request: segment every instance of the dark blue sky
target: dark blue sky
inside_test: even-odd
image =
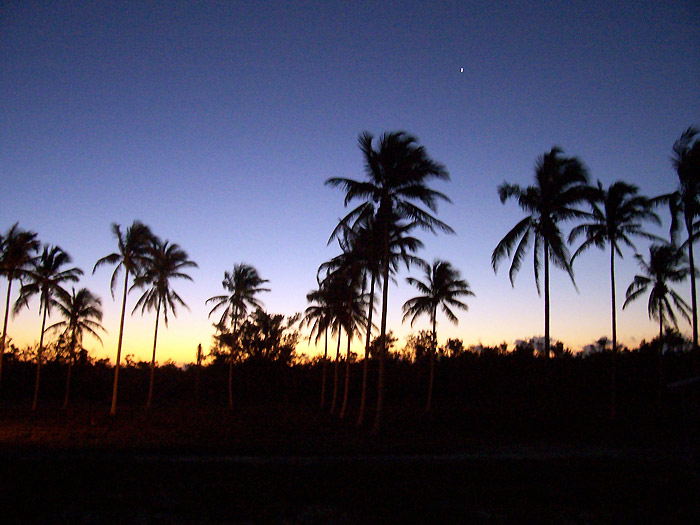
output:
[[[438,215],[456,229],[457,236],[425,237],[424,258],[445,257],[458,267],[478,295],[456,329],[442,321],[442,334],[491,343],[542,333],[542,314],[528,263],[511,290],[505,265],[495,277],[490,267],[490,251],[521,215],[514,202],[501,207],[495,191],[501,181],[530,184],[535,158],[556,144],[585,162],[593,178],[608,184],[620,178],[639,185],[644,194],[660,194],[676,187],[669,159],[672,144],[686,127],[700,122],[700,7],[697,2],[598,2],[347,2],[96,2],[4,3],[0,15],[0,175],[2,179],[0,226],[4,231],[15,221],[38,232],[43,241],[62,245],[88,273],[96,259],[113,250],[109,223],[129,224],[136,217],[151,225],[156,233],[182,245],[199,264],[194,283],[179,287],[192,309],[169,327],[173,345],[208,345],[210,332],[203,300],[218,293],[223,272],[239,261],[250,262],[272,283],[264,303],[273,312],[293,313],[305,307],[305,293],[315,285],[316,266],[336,253],[324,243],[343,210],[341,193],[322,186],[328,176],[362,177],[361,157],[356,145],[357,133],[404,129],[416,135],[434,158],[447,166],[453,182],[436,186],[455,202],[441,207]],[[609,332],[607,271],[605,254],[592,252],[579,261],[577,294],[565,276],[554,275],[552,334],[577,347]],[[620,336],[628,345],[654,333],[642,303],[620,317]],[[108,270],[83,282],[106,300],[108,331],[116,334],[115,308],[108,293]],[[401,281],[392,291],[391,325],[400,334],[400,305],[413,292]],[[30,341],[40,329],[34,311],[16,318]],[[636,271],[630,252],[620,267],[620,295]],[[133,321],[133,335],[144,330],[144,342],[150,337],[151,318]],[[141,340],[133,339],[133,353],[141,355]],[[113,354],[109,337],[104,353]]]

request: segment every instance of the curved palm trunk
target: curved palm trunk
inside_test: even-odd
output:
[[[118,384],[120,365],[120,361],[122,346],[124,321],[125,319],[125,311],[128,288],[128,279],[129,271],[127,270],[125,275],[123,299],[120,322],[117,353],[113,386],[112,403],[111,401],[110,415],[115,417],[116,413],[118,389]]]
[[[339,378],[339,361],[341,341],[341,328],[339,328],[338,333],[337,349],[335,361],[334,366],[334,382],[332,400],[331,404],[330,413],[333,414],[335,410],[336,405],[338,388]]]
[[[47,309],[45,304],[44,308],[41,332],[39,346],[37,354],[37,364],[35,385],[33,401],[32,406],[32,412],[36,411],[38,400],[40,377],[41,365],[43,350],[43,343],[46,319],[47,315]]]
[[[4,358],[6,339],[8,322],[10,303],[10,297],[12,281],[12,278],[8,276],[8,288],[7,292],[6,305],[3,328],[2,337],[0,345],[0,386],[1,388],[3,357]]]
[[[659,336],[658,357],[658,361],[657,365],[658,369],[658,384],[657,401],[660,407],[662,393],[664,386],[663,363],[663,304],[659,309]]]
[[[384,389],[384,376],[386,345],[386,327],[388,303],[389,269],[389,245],[388,224],[384,220],[384,249],[383,272],[382,312],[381,318],[380,329],[379,359],[377,392],[377,406],[372,433],[375,434],[380,431],[383,413]]]
[[[350,350],[351,346],[352,332],[348,331],[347,345],[346,358],[346,366],[343,399],[340,414],[339,416],[341,420],[344,419],[345,414],[346,410],[349,392],[350,365]]]
[[[324,353],[322,367],[322,375],[321,398],[321,407],[322,409],[325,405],[326,384],[327,380],[327,365],[328,343],[328,327],[326,327],[325,332]]]
[[[616,318],[616,296],[615,283],[614,256],[615,254],[614,247],[611,243],[610,273],[611,277],[612,321],[612,337],[611,372],[611,386],[609,414],[611,419],[615,419],[616,415],[617,394],[616,377],[617,341]]]
[[[686,223],[688,234],[688,253],[690,270],[691,296],[692,333],[693,351],[693,363],[694,371],[696,375],[700,372],[700,349],[698,346],[697,303],[696,290],[695,269],[694,260],[693,244],[691,240],[692,232],[692,224]]]
[[[544,328],[545,332],[545,346],[544,350],[545,358],[549,359],[550,355],[550,308],[549,285],[549,244],[546,239],[544,242],[544,274],[545,304],[545,324]]]
[[[369,361],[369,350],[371,342],[372,320],[374,300],[374,296],[376,276],[372,274],[370,285],[370,300],[368,316],[365,351],[363,363],[362,389],[361,394],[361,399],[358,418],[356,425],[359,426],[363,424],[366,402],[366,401]]]
[[[149,390],[146,409],[150,409],[152,402],[154,383],[156,356],[157,339],[159,320],[159,315],[161,303],[161,299],[159,298],[157,306],[157,311],[155,327],[153,350],[152,359],[150,369],[150,377]]]
[[[425,410],[424,409],[425,414],[429,413],[431,408],[433,388],[434,384],[434,376],[436,353],[437,348],[436,327],[436,308],[433,312],[432,341],[432,345],[430,357],[430,363],[429,382],[427,400]]]

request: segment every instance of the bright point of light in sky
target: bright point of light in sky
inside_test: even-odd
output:
[[[597,2],[547,2],[391,3],[364,4],[285,2],[234,2],[120,3],[92,2],[6,3],[0,13],[0,232],[14,224],[38,232],[41,241],[62,246],[86,273],[80,284],[103,298],[105,346],[87,342],[95,357],[115,358],[121,296],[109,293],[110,267],[92,271],[95,261],[116,249],[109,224],[129,225],[139,218],[160,237],[178,243],[200,267],[191,272],[194,282],[175,282],[174,287],[189,305],[159,331],[158,360],[193,361],[198,342],[208,349],[213,331],[204,300],[220,293],[223,274],[239,261],[254,265],[273,291],[260,296],[268,312],[290,315],[306,308],[306,292],[316,287],[316,268],[339,251],[325,244],[338,219],[346,214],[342,192],[323,186],[328,177],[364,178],[358,133],[405,130],[415,135],[431,157],[448,167],[452,181],[433,185],[454,202],[440,206],[436,216],[457,230],[454,236],[417,233],[426,245],[420,257],[448,259],[476,292],[457,327],[438,317],[438,338],[459,337],[467,344],[509,342],[543,333],[543,304],[534,287],[531,251],[511,288],[506,260],[495,276],[489,260],[496,243],[524,216],[514,201],[501,206],[495,188],[504,181],[529,186],[536,157],[556,145],[585,162],[593,182],[630,181],[648,196],[673,191],[677,183],[669,160],[672,144],[690,124],[700,125],[700,5],[696,0],[669,2]],[[591,249],[575,262],[578,294],[563,272],[553,268],[551,334],[576,350],[610,332],[607,254]],[[656,333],[642,300],[617,313],[620,342],[632,346]],[[124,354],[149,359],[155,318],[137,313],[126,320]],[[416,292],[406,284],[404,270],[390,290],[388,327],[401,337],[429,326],[424,318],[412,327],[401,323],[401,305]],[[8,333],[19,346],[37,342],[41,324],[36,303],[11,320]],[[629,249],[617,263],[618,298],[639,270]],[[470,65],[459,83],[451,74],[456,55]],[[668,213],[660,209],[665,225],[652,233],[667,235]],[[6,281],[0,278],[0,295],[5,303]],[[137,299],[129,296],[129,312]],[[645,241],[636,244],[646,254]]]

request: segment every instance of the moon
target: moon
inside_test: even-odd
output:
[[[463,73],[464,72],[464,68],[462,66],[460,69],[460,73]]]

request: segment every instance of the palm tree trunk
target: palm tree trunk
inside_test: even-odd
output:
[[[10,276],[8,276],[8,288],[7,292],[6,305],[3,328],[2,337],[0,345],[0,385],[1,387],[2,373],[2,368],[5,349],[7,330],[9,313],[10,303],[10,297],[12,280]]]
[[[359,426],[363,424],[366,401],[369,361],[369,350],[371,342],[372,321],[374,300],[375,283],[376,277],[373,272],[371,279],[370,286],[370,299],[366,337],[365,354],[364,353],[362,384],[361,399],[358,418],[356,425]]]
[[[325,332],[324,353],[322,367],[322,377],[321,400],[321,407],[322,409],[325,405],[326,384],[327,380],[327,365],[328,343],[328,327],[326,327]]]
[[[545,299],[544,297],[545,305],[545,323],[544,327],[545,333],[545,346],[544,350],[545,358],[549,359],[550,355],[550,308],[549,285],[549,243],[545,238],[544,243],[544,287]]]
[[[658,357],[658,361],[657,365],[658,369],[658,397],[657,401],[660,408],[661,398],[662,392],[664,384],[663,369],[663,314],[662,305],[659,309],[659,334]]]
[[[330,413],[333,414],[335,410],[336,405],[338,388],[339,378],[339,361],[341,340],[341,336],[342,328],[339,327],[338,332],[337,350],[336,355],[334,367],[334,382],[332,400],[331,404]]]
[[[157,311],[155,327],[153,350],[152,359],[150,369],[150,377],[149,390],[146,409],[150,409],[152,402],[154,382],[155,369],[156,357],[156,351],[158,330],[159,318],[159,313],[161,304],[161,300],[159,297],[157,305]]]
[[[228,403],[229,409],[233,409],[233,384],[232,386],[233,372],[234,348],[232,345],[231,350],[230,348],[229,363],[228,390]],[[233,345],[237,344],[237,336],[238,306],[236,306],[234,310],[233,327]]]
[[[374,434],[378,433],[381,427],[383,412],[384,390],[384,374],[386,351],[386,328],[388,304],[389,268],[389,240],[388,225],[385,217],[384,224],[384,249],[383,272],[382,310],[380,329],[379,360],[377,392],[377,406],[372,433]]]
[[[43,343],[45,326],[47,314],[47,308],[44,304],[44,308],[41,332],[39,346],[37,353],[37,364],[35,385],[33,401],[32,406],[32,412],[36,411],[38,400],[40,377],[41,365],[43,350]]]
[[[698,322],[695,272],[693,246],[691,239],[692,233],[692,226],[686,222],[686,224],[688,231],[688,251],[690,271],[691,295],[692,334],[693,350],[693,363],[694,371],[696,375],[700,372],[700,349],[698,346]]]
[[[425,414],[428,414],[431,408],[434,381],[435,359],[435,355],[437,347],[436,330],[436,308],[433,312],[432,341],[430,359],[430,363],[429,382],[427,400],[425,410]]]
[[[122,347],[123,331],[125,316],[125,311],[128,288],[128,278],[129,272],[127,269],[125,276],[123,299],[120,322],[117,353],[115,367],[112,400],[110,412],[110,416],[115,416],[117,404],[118,384],[120,365],[120,359]]]
[[[616,376],[617,341],[616,318],[616,298],[615,281],[614,258],[615,252],[614,247],[611,243],[610,273],[611,277],[612,321],[612,343],[611,366],[611,393],[609,413],[611,419],[615,419],[616,415],[616,399],[617,395]]]
[[[343,399],[340,414],[339,416],[341,420],[344,419],[345,414],[346,410],[349,392],[350,365],[350,352],[352,335],[352,331],[348,330],[347,348],[346,355],[346,367],[344,388]]]

